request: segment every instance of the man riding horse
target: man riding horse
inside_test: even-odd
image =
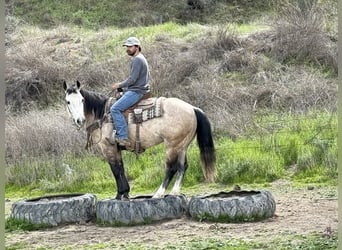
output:
[[[141,44],[139,40],[135,37],[129,37],[122,46],[126,47],[127,54],[132,57],[131,62],[130,72],[128,78],[121,82],[115,83],[111,86],[115,90],[121,88],[126,89],[123,95],[111,106],[110,110],[112,117],[114,125],[114,130],[109,140],[113,144],[117,143],[121,146],[128,148],[131,146],[131,142],[128,139],[128,130],[126,121],[123,112],[130,107],[137,103],[145,94],[150,92],[150,88],[149,83],[150,76],[148,64],[147,60],[141,52]]]

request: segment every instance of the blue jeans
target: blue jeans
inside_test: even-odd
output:
[[[118,139],[127,139],[128,137],[128,130],[126,121],[124,115],[121,113],[123,112],[127,109],[135,104],[141,99],[143,95],[135,92],[133,91],[127,91],[126,93],[111,106],[110,110],[113,120],[114,125]]]

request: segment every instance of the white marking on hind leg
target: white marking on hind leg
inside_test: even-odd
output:
[[[161,185],[157,191],[153,196],[152,198],[159,198],[163,197],[165,192],[165,187],[164,189],[163,184],[161,184]]]
[[[184,169],[182,168],[183,169],[178,169],[177,178],[172,189],[170,193],[172,195],[180,195],[180,191],[184,175]],[[179,153],[179,158],[178,158],[180,165],[184,165],[186,153],[186,149]]]
[[[180,195],[180,191],[183,177],[183,173],[181,174],[182,173],[178,173],[177,178],[172,189],[170,193],[172,195]]]

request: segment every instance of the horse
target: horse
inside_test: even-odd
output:
[[[206,115],[201,109],[190,104],[180,99],[172,97],[168,98],[164,97],[151,97],[143,101],[152,103],[158,101],[158,110],[151,113],[159,113],[158,116],[139,122],[128,120],[128,137],[133,145],[139,145],[140,153],[149,148],[164,142],[165,150],[165,176],[158,190],[153,194],[152,198],[160,198],[164,197],[167,187],[177,172],[176,180],[169,195],[181,195],[180,190],[185,173],[188,167],[187,154],[188,147],[197,134],[197,142],[200,152],[200,156],[202,169],[206,182],[214,182],[216,177],[215,160],[216,162],[215,150],[210,122]],[[87,146],[91,146],[97,152],[108,162],[115,179],[117,188],[116,200],[125,200],[129,199],[130,186],[125,175],[124,166],[122,158],[122,150],[135,151],[131,149],[129,150],[112,142],[108,139],[113,131],[114,127],[109,110],[111,104],[117,100],[117,97],[111,97],[103,94],[85,90],[77,79],[76,83],[68,84],[64,80],[63,85],[65,93],[65,98],[67,109],[72,117],[74,124],[79,130],[85,125],[87,133]],[[134,112],[138,110],[141,114],[141,109],[134,109]]]

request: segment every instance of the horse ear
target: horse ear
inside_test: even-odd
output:
[[[81,85],[81,84],[77,79],[76,85],[79,90]]]
[[[67,88],[67,84],[65,80],[64,79],[63,86],[64,90],[66,91],[68,87]]]

